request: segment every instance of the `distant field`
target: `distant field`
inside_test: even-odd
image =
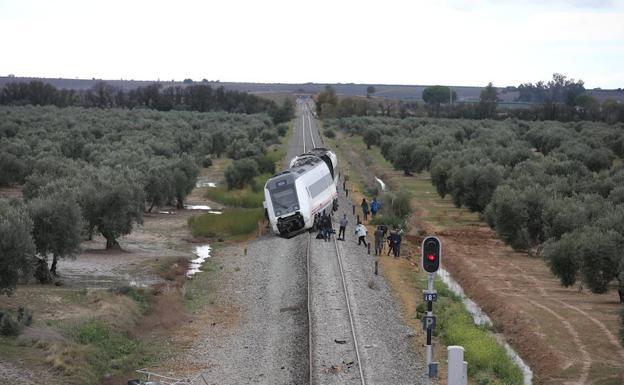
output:
[[[306,93],[311,94],[321,92],[326,85],[330,85],[340,94],[349,96],[366,95],[366,88],[371,85],[376,89],[375,96],[392,99],[413,100],[422,100],[422,91],[429,85],[395,85],[373,84],[336,84],[314,83],[291,84],[283,83],[245,83],[209,81],[205,83],[215,87],[223,86],[227,89],[254,93],[258,94],[267,93]],[[18,77],[0,77],[0,87],[12,82],[27,82],[33,80],[41,80],[58,88],[82,90],[92,88],[94,84],[103,79],[53,79]],[[483,87],[471,86],[452,86],[460,101],[477,101]],[[151,84],[159,81],[111,80],[105,80],[110,85],[127,90]],[[588,90],[589,94],[593,95],[600,100],[611,98],[624,102],[624,90]],[[501,101],[505,103],[513,102],[518,95],[514,92],[500,94]],[[159,82],[166,86],[175,85],[185,85],[184,83],[171,80],[160,80]],[[197,79],[193,84],[200,84],[201,80]]]

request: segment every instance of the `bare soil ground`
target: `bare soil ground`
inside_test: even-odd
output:
[[[624,350],[618,338],[618,323],[619,299],[614,286],[608,294],[598,295],[577,287],[564,288],[551,273],[543,260],[523,253],[515,252],[496,237],[496,233],[466,210],[455,208],[448,198],[440,199],[427,176],[405,177],[382,159],[377,149],[366,151],[361,139],[341,140],[341,145],[349,156],[359,161],[366,175],[383,175],[383,179],[394,191],[403,190],[412,192],[414,212],[407,238],[411,241],[410,254],[417,255],[418,247],[424,233],[438,235],[443,243],[443,265],[463,287],[465,291],[495,321],[495,326],[531,367],[535,374],[534,382],[542,384],[602,384],[624,384]],[[418,259],[397,261],[386,258],[380,258],[384,273],[403,302],[406,314],[414,314],[416,302],[410,291],[410,271],[418,271]],[[361,200],[356,190],[355,196]]]

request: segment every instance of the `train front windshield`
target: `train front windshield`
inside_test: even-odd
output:
[[[299,209],[297,195],[295,187],[293,184],[275,188],[270,191],[271,200],[276,217],[277,216],[283,215]]]

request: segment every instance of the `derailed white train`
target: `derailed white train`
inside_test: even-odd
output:
[[[281,236],[290,237],[314,226],[315,215],[324,211],[337,208],[337,191],[336,187],[337,173],[337,156],[327,148],[315,148],[310,151],[293,158],[290,164],[290,169],[274,176],[267,181],[264,188],[265,200],[264,205],[273,232]]]

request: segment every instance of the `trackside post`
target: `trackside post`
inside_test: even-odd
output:
[[[422,252],[422,256],[421,261],[423,270],[428,273],[428,284],[427,289],[423,291],[423,299],[427,304],[427,312],[422,321],[424,330],[426,330],[426,358],[428,370],[428,374],[430,378],[436,378],[438,375],[438,362],[433,362],[432,339],[432,333],[436,325],[436,318],[433,313],[433,302],[437,301],[437,292],[434,288],[434,283],[435,273],[439,270],[441,259],[441,242],[436,236],[428,236],[423,240],[421,248]]]

